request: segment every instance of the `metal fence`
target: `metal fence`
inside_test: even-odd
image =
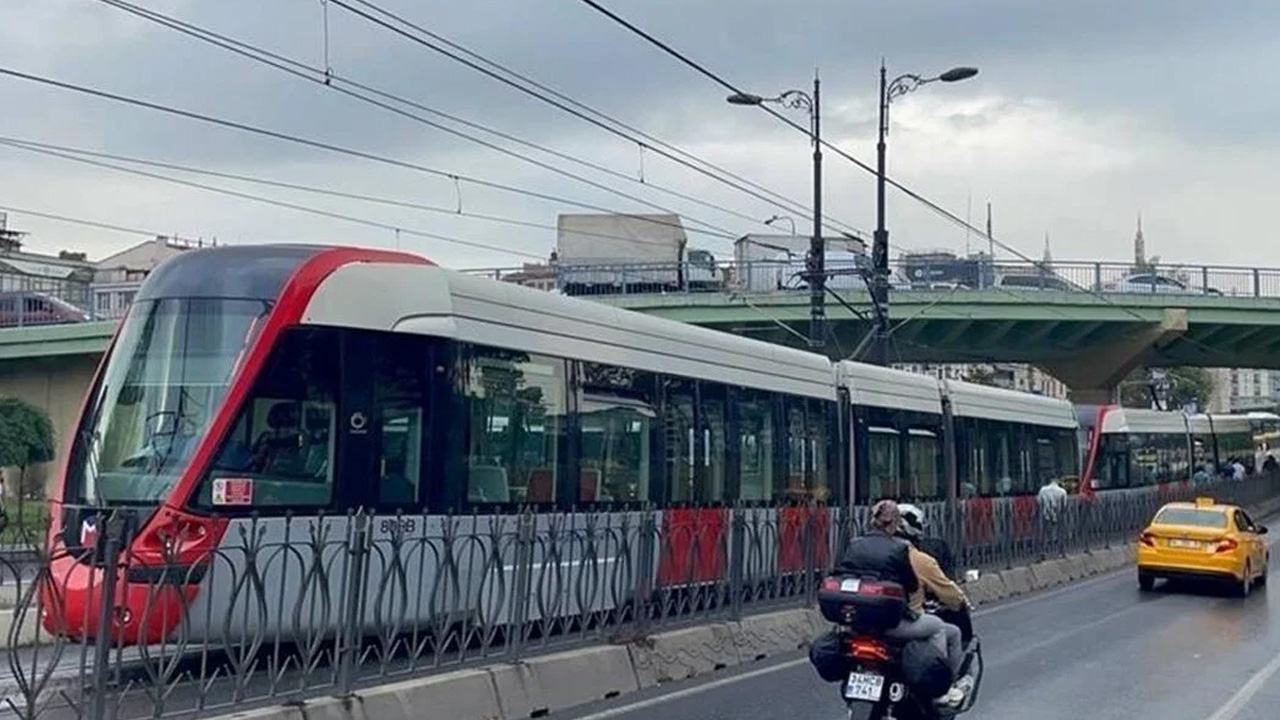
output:
[[[631,641],[661,629],[813,603],[816,584],[850,538],[863,531],[868,509],[789,506],[470,516],[351,514],[331,517],[248,518],[231,521],[218,548],[195,559],[183,556],[183,537],[169,537],[159,560],[106,521],[97,542],[82,547],[37,543],[35,554],[0,556],[13,622],[6,637],[9,675],[0,679],[8,712],[22,718],[131,718],[210,715],[324,694],[344,695],[363,685],[590,643]],[[1132,540],[1162,502],[1204,493],[1251,507],[1280,496],[1280,476],[1199,488],[1069,498],[1060,506],[1043,507],[1032,497],[926,505],[930,534],[950,541],[959,569],[997,569]]]
[[[1096,261],[1054,261],[1048,264],[1024,261],[940,261],[935,263],[897,259],[890,262],[891,282],[898,289],[925,289],[967,291],[1039,292],[1044,291],[1135,294],[1183,296],[1280,297],[1280,269],[1163,263],[1136,269],[1131,263]],[[563,264],[537,274],[527,269],[476,269],[467,272],[502,280],[547,287],[553,284],[572,295],[682,293],[725,291],[755,293],[782,292],[807,289],[803,256],[791,259],[720,263],[712,279],[704,265],[683,263],[642,263],[584,267]],[[828,285],[838,290],[864,290],[862,274],[868,266],[866,259],[827,259]]]

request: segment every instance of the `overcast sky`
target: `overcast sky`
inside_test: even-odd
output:
[[[1081,0],[1047,2],[1030,0],[605,0],[605,4],[740,86],[763,95],[810,84],[815,67],[822,71],[824,136],[857,158],[873,162],[878,62],[885,55],[893,72],[936,73],[957,64],[980,66],[979,77],[957,85],[932,84],[894,102],[889,158],[890,175],[980,226],[990,200],[998,239],[1038,258],[1047,232],[1056,259],[1129,258],[1136,215],[1142,213],[1149,251],[1171,261],[1275,266],[1280,128],[1280,6],[1261,0]],[[692,227],[716,228],[690,237],[696,244],[728,256],[730,237],[765,229],[756,220],[790,212],[654,155],[643,153],[644,179],[732,211],[712,208],[527,149],[521,151],[647,202],[623,198],[272,69],[91,0],[2,0],[0,67],[53,78],[611,210],[673,209]],[[807,207],[812,194],[806,138],[758,110],[726,105],[724,90],[575,0],[470,0],[456,3],[379,0],[379,6]],[[455,267],[506,266],[548,254],[555,231],[161,171],[199,182],[506,250],[475,248],[300,212],[0,146],[0,205],[224,242],[283,241],[338,242],[412,249]],[[575,207],[223,128],[1,76],[0,135],[364,194],[548,226]],[[328,64],[337,74],[637,178],[643,154],[631,144],[329,3]],[[320,0],[132,0],[140,5],[315,66],[325,65],[325,24]],[[835,220],[869,231],[874,225],[874,185],[868,173],[829,153],[826,162],[825,210]],[[10,212],[10,228],[30,231],[35,250],[81,249],[98,258],[141,238]],[[966,233],[907,198],[890,194],[889,227],[896,247],[965,249]]]

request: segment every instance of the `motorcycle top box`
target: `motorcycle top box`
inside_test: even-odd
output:
[[[905,589],[898,583],[870,578],[844,577],[831,576],[824,579],[818,591],[818,600],[821,613],[828,621],[866,633],[882,633],[897,626],[905,615],[907,603]]]

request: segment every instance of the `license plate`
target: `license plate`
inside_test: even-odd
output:
[[[849,675],[845,690],[845,698],[849,700],[857,700],[873,702],[879,701],[883,693],[884,677],[876,674],[854,672]]]
[[[858,593],[860,586],[860,579],[854,578],[848,578],[841,581],[840,591],[844,593]]]
[[[1201,543],[1193,540],[1171,539],[1169,542],[1169,546],[1173,548],[1196,549],[1200,549]]]

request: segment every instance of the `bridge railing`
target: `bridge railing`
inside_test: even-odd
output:
[[[953,260],[930,262],[897,259],[890,264],[892,286],[901,289],[982,290],[1015,293],[1034,291],[1244,297],[1280,297],[1280,269],[1163,263],[1137,268],[1131,263],[1098,261],[1056,261],[1050,262]],[[535,284],[546,289],[554,286],[569,295],[657,294],[720,291],[743,293],[770,293],[807,290],[805,258],[797,256],[793,259],[719,263],[714,269],[698,263],[635,263],[582,266],[562,263],[534,276],[527,269],[475,269],[466,272],[502,280]],[[843,254],[826,260],[827,284],[838,290],[860,290],[865,288],[866,257]]]
[[[94,720],[210,715],[327,694],[342,696],[361,686],[586,644],[641,639],[658,629],[721,620],[775,608],[813,606],[817,584],[851,538],[867,530],[868,507],[736,506],[606,512],[588,508],[570,512],[497,515],[416,515],[358,512],[329,517],[242,518],[231,523],[216,550],[190,557],[185,533],[170,534],[163,547],[145,543],[137,550],[110,516],[98,524],[98,539],[68,548],[61,534],[49,545],[31,538],[34,553],[21,559],[0,555],[0,586],[9,590],[8,675],[0,674],[7,705],[21,720],[83,718]],[[1042,505],[1033,497],[925,504],[928,535],[951,545],[939,558],[957,577],[971,567],[992,570],[1132,541],[1163,501],[1206,493],[1251,507],[1280,497],[1280,475],[1200,487],[1067,498],[1061,505]]]

